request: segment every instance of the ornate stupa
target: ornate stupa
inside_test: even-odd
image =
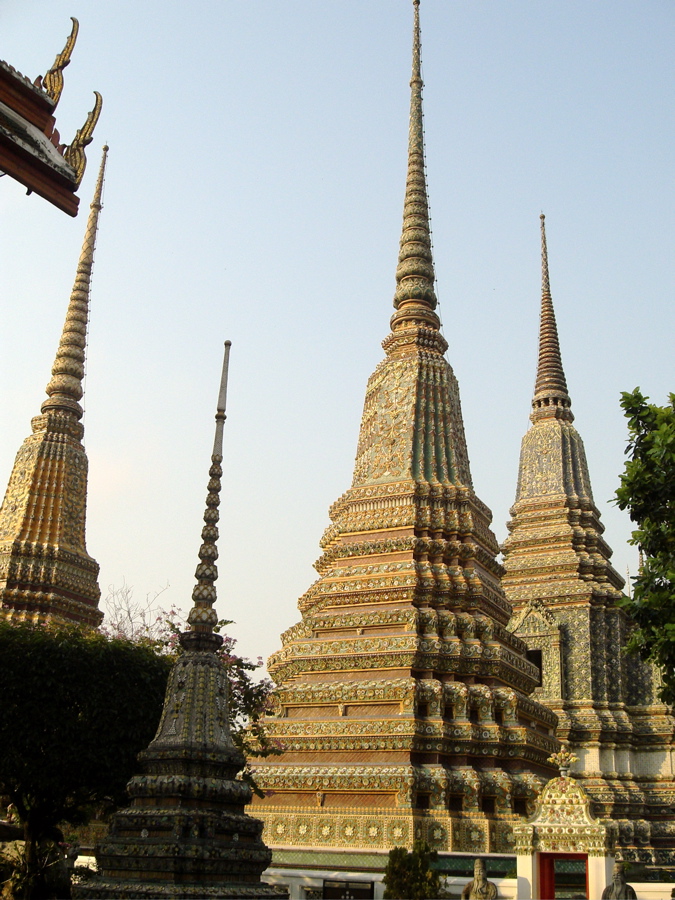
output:
[[[302,620],[282,635],[283,648],[269,659],[269,671],[277,684],[275,713],[266,725],[284,749],[283,755],[255,763],[256,778],[267,794],[253,805],[266,824],[265,838],[274,847],[274,864],[290,866],[304,848],[333,861],[336,868],[358,865],[357,851],[383,851],[424,838],[435,849],[476,853],[513,851],[512,825],[528,808],[540,784],[554,773],[546,758],[556,749],[556,716],[529,696],[538,684],[538,668],[526,658],[526,644],[506,629],[512,612],[500,584],[499,547],[490,528],[491,513],[473,490],[456,378],[444,355],[448,345],[440,331],[431,244],[425,172],[420,57],[419,0],[414,0],[413,56],[407,180],[391,331],[382,344],[386,355],[368,382],[352,485],[330,509],[331,522],[322,539],[323,554],[316,564],[320,576],[299,601]]]
[[[270,862],[271,854],[261,839],[263,823],[245,813],[253,790],[236,776],[246,761],[231,739],[228,715],[229,682],[226,665],[217,653],[224,639],[213,631],[219,617],[214,610],[220,489],[222,448],[230,341],[226,343],[202,535],[192,607],[188,619],[190,629],[180,635],[181,653],[172,669],[157,734],[147,749],[138,755],[143,773],[133,777],[127,786],[132,804],[114,815],[109,835],[96,849],[100,877],[82,884],[79,896],[90,898],[279,898],[287,895],[260,882],[260,875]]]
[[[88,460],[83,444],[82,406],[84,367],[91,277],[108,147],[104,147],[102,160],[74,284],[61,337],[40,414],[32,419],[32,432],[18,451],[0,513],[0,615],[9,619],[39,622],[54,620],[98,626],[104,616],[99,610],[98,564],[86,551],[85,534]]]
[[[652,667],[622,652],[630,625],[625,613],[617,606],[625,582],[610,564],[612,552],[603,537],[604,528],[594,502],[583,443],[576,428],[562,362],[550,287],[544,219],[541,215],[542,291],[538,365],[531,416],[532,425],[522,440],[517,492],[508,527],[510,534],[503,546],[505,573],[502,583],[515,612],[509,628],[528,643],[530,655],[540,666],[543,678],[533,697],[549,706],[559,718],[558,737],[568,743],[578,759],[572,771],[592,798],[595,814],[620,820],[620,852],[626,859],[674,865],[675,829],[671,823],[675,791],[673,761],[675,720],[658,700],[659,675]]]

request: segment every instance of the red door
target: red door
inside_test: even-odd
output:
[[[539,897],[543,900],[560,900],[576,898],[580,900],[588,900],[588,879],[587,854],[543,853],[539,853]]]

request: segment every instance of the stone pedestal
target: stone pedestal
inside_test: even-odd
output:
[[[181,653],[174,664],[167,687],[162,715],[155,738],[139,756],[141,772],[129,781],[130,806],[114,814],[110,835],[95,850],[101,876],[81,886],[74,896],[85,898],[196,898],[285,898],[289,893],[261,883],[260,878],[273,856],[260,837],[264,823],[246,814],[245,808],[252,798],[251,787],[236,777],[246,761],[231,737],[228,709],[229,681],[226,666],[219,654],[224,639],[212,631],[218,620],[214,609],[217,549],[221,450],[229,348],[227,341],[216,420],[217,424],[208,488],[193,607],[188,618],[191,628],[180,636]]]
[[[227,671],[214,652],[190,649],[179,658],[170,677],[164,709],[157,736],[146,751],[138,755],[142,771],[129,782],[130,806],[114,814],[110,834],[95,850],[102,877],[84,885],[78,895],[89,898],[203,898],[280,898],[285,893],[260,882],[260,876],[271,860],[271,853],[261,840],[262,822],[246,814],[245,807],[251,800],[251,787],[235,778],[245,759],[232,742],[227,721]]]

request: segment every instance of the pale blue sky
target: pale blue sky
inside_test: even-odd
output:
[[[242,651],[266,656],[279,646],[279,633],[298,621],[297,599],[309,586],[328,507],[349,485],[366,380],[383,354],[379,344],[388,332],[404,188],[412,14],[410,0],[198,0],[189,5],[153,0],[1,0],[0,56],[31,78],[44,73],[65,41],[71,14],[80,19],[80,35],[56,117],[63,138],[69,142],[99,89],[105,101],[80,195],[86,213],[104,140],[111,148],[93,286],[85,422],[90,468],[88,549],[101,565],[101,588],[127,580],[140,597],[170,583],[163,600],[188,609],[200,532],[223,339],[232,339],[218,611],[234,620]],[[608,504],[624,462],[625,428],[617,398],[636,384],[661,403],[675,386],[673,352],[675,6],[670,2],[421,0],[428,174],[439,294],[450,361],[459,377],[475,490],[494,512],[494,530],[503,541],[534,381],[539,299],[539,212],[547,213],[551,283],[576,424],[586,444],[594,491],[621,574],[637,557],[626,545],[631,523]],[[6,178],[0,181],[0,261],[2,272],[0,482],[6,483],[14,456],[44,395],[83,235],[84,215],[73,221]]]

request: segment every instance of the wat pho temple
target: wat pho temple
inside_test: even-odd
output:
[[[612,565],[566,383],[552,299],[544,216],[541,220],[542,282],[539,351],[530,427],[523,438],[508,536],[501,548],[491,528],[492,513],[474,491],[457,384],[438,317],[425,171],[419,0],[415,0],[407,174],[394,303],[383,359],[368,381],[351,486],[331,507],[315,581],[299,600],[300,621],[288,628],[267,667],[277,686],[265,726],[281,753],[255,760],[254,777],[264,796],[253,796],[235,777],[244,760],[233,747],[226,722],[225,676],[216,658],[214,564],[224,402],[221,398],[195,600],[156,738],[140,758],[140,772],[130,781],[131,807],[118,813],[98,853],[102,879],[90,896],[293,896],[381,896],[381,876],[390,848],[425,841],[446,860],[518,861],[518,897],[536,897],[534,855],[603,860],[589,884],[603,885],[614,858],[675,874],[675,718],[658,699],[659,675],[654,668],[622,652],[631,624],[618,604],[625,584]],[[98,566],[85,549],[86,460],[80,420],[89,285],[105,164],[105,152],[73,292],[46,399],[18,456],[0,513],[0,612],[10,620],[65,620],[96,628],[100,624]],[[552,763],[563,741],[573,754],[569,776]],[[208,872],[208,891],[199,893],[200,873]]]
[[[278,688],[268,729],[284,749],[283,755],[256,762],[256,776],[266,795],[253,801],[255,814],[264,820],[276,875],[312,868],[311,858],[324,850],[325,868],[373,867],[374,852],[422,839],[438,851],[471,855],[516,853],[514,826],[535,812],[537,795],[557,771],[548,760],[563,739],[578,758],[573,773],[588,795],[594,815],[615,821],[617,857],[675,865],[673,744],[675,720],[657,699],[658,673],[640,661],[622,654],[629,623],[616,604],[625,582],[612,567],[598,509],[594,503],[582,440],[573,424],[550,290],[546,238],[542,216],[542,288],[539,355],[530,429],[523,439],[516,495],[507,540],[501,549],[491,529],[491,512],[473,490],[457,381],[449,364],[436,307],[424,153],[419,2],[415,0],[408,166],[391,330],[383,342],[385,355],[368,382],[351,487],[332,505],[316,568],[320,577],[299,600],[301,620],[282,635],[282,647],[267,663]]]

